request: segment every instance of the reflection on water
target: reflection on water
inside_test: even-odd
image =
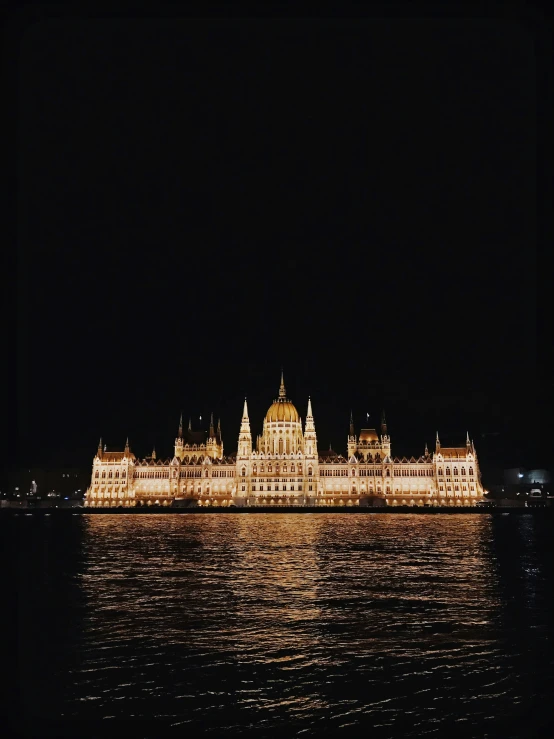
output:
[[[8,521],[18,564],[20,620],[25,636],[20,645],[24,709],[57,735],[93,735],[114,722],[136,736],[196,734],[269,736],[338,734],[351,737],[370,730],[373,736],[442,736],[447,732],[465,736],[534,736],[547,724],[552,686],[551,573],[548,521],[530,517],[379,515],[214,515],[194,516],[83,516],[61,521],[22,519]]]

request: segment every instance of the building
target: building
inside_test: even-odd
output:
[[[442,447],[437,433],[435,451],[431,454],[426,445],[423,455],[409,459],[393,457],[384,413],[379,434],[376,429],[361,429],[357,436],[351,416],[346,457],[333,451],[319,452],[312,404],[309,398],[304,426],[295,406],[287,397],[282,375],[279,393],[265,416],[262,433],[253,444],[246,398],[244,404],[236,454],[225,456],[220,423],[215,429],[212,415],[209,432],[194,432],[190,422],[185,432],[181,418],[172,459],[158,460],[155,452],[141,461],[131,452],[128,440],[123,451],[107,451],[101,440],[93,463],[91,483],[85,495],[85,506],[121,506],[185,504],[203,506],[353,506],[379,504],[393,506],[470,506],[482,499],[483,493],[475,447],[468,434],[464,445],[457,447]]]

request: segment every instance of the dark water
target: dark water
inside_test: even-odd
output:
[[[524,737],[543,736],[551,723],[553,691],[551,519],[530,516],[450,515],[215,515],[195,516],[76,516],[61,520],[21,516],[1,522],[3,541],[14,572],[17,598],[19,704],[14,705],[19,734],[31,736],[101,736],[114,731],[122,736],[286,736]]]

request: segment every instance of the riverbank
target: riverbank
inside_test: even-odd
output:
[[[0,508],[0,517],[25,516],[41,517],[46,516],[65,517],[75,515],[207,515],[222,513],[234,515],[257,514],[360,514],[395,515],[401,514],[422,515],[491,515],[495,516],[508,514],[513,515],[530,515],[553,516],[554,509],[550,507],[497,507],[493,508],[477,507],[468,508],[446,507],[437,508],[408,506],[386,507],[298,507],[275,506],[271,507],[212,507],[208,508],[196,507],[86,508],[82,507],[60,508]]]

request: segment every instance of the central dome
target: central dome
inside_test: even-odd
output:
[[[279,421],[294,422],[298,422],[299,418],[298,413],[293,403],[286,399],[277,399],[270,407],[266,415],[266,421],[271,422]]]
[[[279,396],[270,407],[266,415],[265,421],[270,422],[276,422],[280,421],[289,422],[299,422],[299,415],[293,403],[286,398],[286,393],[284,384],[283,373],[281,376],[281,383],[279,391]]]

